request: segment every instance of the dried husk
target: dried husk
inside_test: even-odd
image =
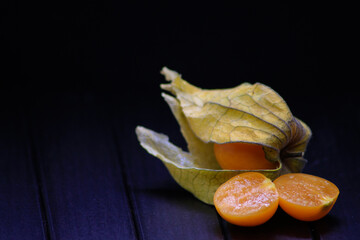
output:
[[[176,182],[203,202],[213,205],[213,196],[217,188],[231,177],[249,170],[222,170],[215,159],[213,148],[213,143],[244,142],[258,144],[263,147],[266,157],[270,161],[278,163],[276,169],[256,170],[250,170],[261,172],[272,180],[282,174],[290,172],[301,172],[307,161],[303,158],[309,140],[311,136],[311,130],[306,124],[293,116],[285,101],[271,88],[260,83],[251,84],[245,83],[231,89],[206,90],[196,87],[183,80],[179,74],[164,67],[162,73],[170,83],[161,85],[161,88],[171,93],[176,97],[163,93],[162,96],[167,103],[180,126],[181,132],[188,145],[188,152],[181,149],[170,143],[168,137],[140,126],[135,129],[141,146],[151,154],[159,158],[165,165]]]

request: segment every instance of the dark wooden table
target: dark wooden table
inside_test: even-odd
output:
[[[307,120],[314,132],[307,155],[309,162],[304,171],[326,178],[336,183],[342,193],[330,214],[321,220],[310,223],[295,220],[279,210],[270,221],[261,226],[252,228],[237,227],[227,223],[220,218],[213,207],[200,202],[176,184],[160,161],[149,155],[139,146],[134,131],[136,125],[140,124],[168,134],[173,141],[180,145],[185,145],[179,135],[177,126],[165,104],[154,105],[140,101],[136,104],[132,104],[132,109],[127,109],[122,98],[117,95],[91,92],[73,93],[43,94],[16,101],[7,107],[6,101],[1,102],[0,135],[0,239],[184,239],[353,239],[359,228],[359,210],[358,203],[360,199],[358,178],[360,171],[357,154],[358,150],[359,116],[355,114],[353,118],[344,120],[341,108],[335,115],[324,115],[320,105],[309,107],[319,112],[315,117]],[[344,101],[344,109],[350,110],[351,103]]]
[[[70,3],[51,1],[42,4],[32,1],[2,1],[0,7],[1,18],[0,87],[0,240],[45,240],[180,239],[350,239],[358,239],[360,224],[360,161],[359,154],[360,118],[358,88],[349,70],[359,68],[346,60],[353,52],[347,32],[356,32],[347,19],[351,7],[339,5],[275,4],[256,5],[242,3],[239,7],[223,3],[185,6],[179,2],[165,3],[150,2],[144,5],[129,1],[74,1]],[[287,102],[295,116],[301,119],[311,127],[313,134],[305,157],[309,160],[304,171],[327,179],[335,183],[340,189],[339,199],[328,216],[318,221],[309,223],[294,220],[279,209],[271,220],[259,227],[245,228],[229,224],[220,218],[213,207],[199,201],[176,184],[160,161],[146,153],[139,145],[135,135],[135,126],[140,125],[167,134],[175,145],[186,147],[172,114],[160,96],[159,84],[164,82],[158,71],[165,65],[178,71],[190,82],[202,88],[218,88],[233,87],[245,81],[254,82],[259,81],[274,88]]]

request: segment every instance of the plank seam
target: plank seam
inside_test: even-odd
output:
[[[216,213],[219,223],[221,230],[224,240],[231,240],[230,235],[227,228],[226,224],[227,224],[223,218],[216,212]]]
[[[138,216],[138,212],[137,207],[135,201],[135,197],[132,192],[131,193],[130,186],[128,180],[129,176],[127,174],[125,170],[126,167],[121,156],[119,140],[115,130],[113,126],[113,138],[115,143],[116,153],[117,153],[119,162],[122,180],[124,184],[125,193],[128,205],[130,209],[132,224],[134,228],[135,232],[136,239],[144,239],[142,228],[140,222],[137,217]]]
[[[25,125],[28,144],[27,150],[28,152],[28,156],[32,165],[35,178],[38,197],[38,202],[40,210],[42,225],[43,223],[43,228],[45,239],[50,240],[54,240],[55,238],[51,233],[52,226],[50,228],[51,223],[51,219],[48,207],[46,203],[48,203],[44,188],[43,180],[43,176],[37,154],[34,144],[33,134],[31,130],[32,126],[29,119],[26,120],[25,116],[23,114],[23,124]]]
[[[310,222],[309,225],[310,232],[311,238],[313,240],[321,240],[321,239],[320,235],[315,226],[314,223]]]

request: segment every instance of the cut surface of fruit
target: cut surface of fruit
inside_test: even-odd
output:
[[[247,172],[235,176],[220,186],[217,190],[214,196],[214,204],[220,216],[230,223],[241,226],[256,226],[264,223],[270,219],[273,216],[277,209],[279,200],[279,196],[275,186],[272,181],[261,174],[256,172]]]
[[[316,176],[300,173],[289,173],[281,176],[274,181],[279,194],[280,201],[279,202],[281,208],[291,216],[299,220],[308,221],[315,221],[327,215],[332,208],[338,197],[339,193],[339,189],[334,184],[327,180]]]
[[[238,170],[246,170],[269,169],[276,169],[276,164],[271,162],[265,158],[265,154],[262,148],[262,146],[254,144],[239,142],[232,142],[234,143],[214,144],[214,153],[217,160],[219,164],[223,169]]]

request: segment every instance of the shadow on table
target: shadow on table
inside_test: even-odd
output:
[[[311,239],[311,235],[310,230],[308,223],[296,220],[289,216],[283,211],[279,208],[276,213],[269,221],[262,225],[254,227],[241,227],[227,223],[227,228],[231,239],[294,239]]]
[[[325,238],[327,237],[325,236],[332,236],[334,240],[335,239],[345,239],[344,236],[340,233],[342,232],[337,230],[341,227],[341,223],[340,219],[330,214],[317,221],[310,223],[310,224],[319,234],[321,236]],[[338,235],[339,233],[339,236],[335,236]],[[333,234],[336,233],[338,234]]]
[[[133,189],[136,196],[137,214],[141,217],[137,219],[141,222],[144,237],[150,239],[223,239],[222,231],[215,208],[196,199],[188,192],[182,189],[174,188],[170,183],[167,187],[161,188]]]

